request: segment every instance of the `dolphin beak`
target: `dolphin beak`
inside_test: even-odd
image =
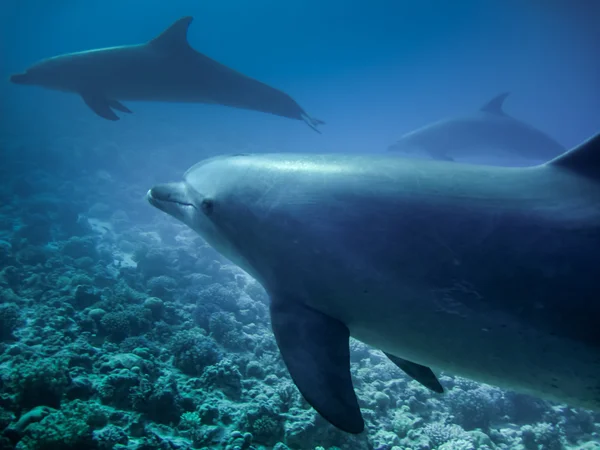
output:
[[[153,206],[157,206],[162,203],[170,203],[175,202],[173,194],[174,190],[172,189],[170,184],[163,184],[152,187],[146,194],[147,199]]]
[[[147,192],[146,197],[147,201],[153,206],[160,210],[177,218],[182,220],[186,211],[190,209],[195,209],[195,205],[187,199],[185,184],[181,182],[169,183],[157,185],[153,187]]]
[[[151,188],[153,189],[149,189],[146,195],[146,200],[154,207],[162,211],[167,213],[172,214],[173,207],[174,205],[166,198],[160,196],[160,190],[156,188]]]
[[[22,84],[28,84],[29,80],[28,74],[24,73],[20,73],[22,74],[17,74],[11,75],[10,80],[12,83],[24,85]]]
[[[152,205],[155,200],[155,199],[152,193],[152,189],[149,189],[146,194],[146,200]]]

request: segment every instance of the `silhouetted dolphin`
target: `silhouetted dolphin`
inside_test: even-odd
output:
[[[257,154],[214,158],[196,164],[185,173],[184,181],[155,186],[146,194],[151,204],[183,222],[206,239],[216,250],[256,278],[270,294],[272,327],[285,364],[303,396],[324,418],[343,430],[359,434],[364,426],[350,376],[349,335],[384,351],[397,366],[435,392],[443,391],[430,366],[466,377],[587,408],[600,409],[600,134],[582,145],[543,165],[525,168],[484,166],[378,155]]]
[[[566,149],[554,139],[533,127],[506,114],[503,110],[503,102],[510,93],[502,93],[491,100],[474,114],[462,117],[446,119],[433,123],[410,132],[401,137],[399,141],[387,148],[393,151],[400,151],[409,153],[418,150],[426,151],[433,159],[452,161],[457,155],[478,156],[491,150],[499,150],[514,154],[524,158],[541,162],[547,161],[563,153]]]
[[[183,17],[154,39],[144,44],[99,49],[61,55],[43,61],[29,68],[25,73],[13,75],[11,81],[18,84],[33,85],[79,94],[87,105],[99,116],[112,121],[120,119],[113,110],[128,113],[132,112],[119,100],[209,103],[259,111],[304,121],[314,129],[323,122],[310,116],[287,94],[229,68],[192,49],[187,40],[187,31],[193,17]]]

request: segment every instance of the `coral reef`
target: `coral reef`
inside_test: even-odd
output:
[[[78,179],[78,187],[51,174],[35,171],[16,182],[0,208],[0,448],[24,450],[90,450],[213,449],[232,450],[286,449],[409,450],[547,450],[600,448],[600,417],[590,412],[557,405],[445,374],[440,378],[449,391],[443,396],[434,395],[402,374],[381,353],[351,339],[351,370],[368,431],[355,437],[333,428],[310,408],[291,381],[270,330],[267,295],[255,281],[223,259],[194,234],[162,214],[154,214],[137,196],[142,188],[110,178],[108,174]]]

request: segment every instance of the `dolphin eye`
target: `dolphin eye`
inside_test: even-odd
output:
[[[206,198],[202,200],[201,204],[201,208],[203,212],[207,215],[209,215],[213,212],[214,206],[214,201],[210,199]]]

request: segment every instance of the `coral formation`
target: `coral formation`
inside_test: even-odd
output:
[[[191,232],[160,214],[151,214],[138,197],[126,194],[141,188],[109,179],[107,174],[77,181],[90,189],[72,189],[71,182],[38,172],[15,183],[14,191],[0,207],[0,448],[26,450],[152,450],[156,449],[289,450],[299,449],[392,450],[547,450],[600,448],[600,417],[593,413],[557,405],[442,373],[441,379],[448,391],[444,396],[435,395],[405,376],[379,352],[351,339],[351,372],[368,429],[362,436],[347,435],[332,427],[305,402],[288,375],[270,328],[267,296],[258,283],[226,261]],[[69,191],[71,197],[64,201],[61,193]]]

